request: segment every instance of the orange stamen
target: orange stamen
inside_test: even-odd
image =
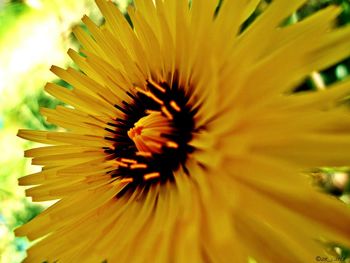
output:
[[[149,83],[157,89],[163,93],[164,93],[167,91],[157,83],[152,80],[149,80]]]
[[[129,167],[132,169],[143,169],[147,168],[147,165],[145,164],[133,164]]]
[[[173,117],[166,107],[164,106],[162,106],[161,109],[165,116],[170,120],[174,119],[173,118]]]
[[[154,94],[148,91],[146,91],[138,87],[134,88],[139,92],[147,96],[152,99],[156,102],[161,105],[165,104],[164,103],[161,99],[157,98]]]
[[[135,164],[138,162],[136,160],[124,158],[122,158],[119,160],[125,163]]]
[[[164,103],[161,99],[157,98],[153,93],[149,93],[149,95],[148,96],[156,102],[161,105],[165,104]]]
[[[180,112],[181,110],[181,109],[175,101],[170,101],[170,105],[175,111]]]
[[[152,157],[152,153],[150,152],[146,152],[140,151],[135,153],[137,154],[135,155],[139,156],[148,157]]]
[[[145,142],[147,146],[153,148],[154,147],[158,149],[160,149],[162,146],[163,145],[157,142],[152,141],[148,141],[146,142]]]
[[[160,112],[158,111],[146,109],[148,110],[144,111],[148,114],[153,114],[151,113],[156,114],[160,114]]]
[[[152,173],[146,174],[143,176],[144,180],[147,180],[159,177],[160,175],[160,173],[158,172],[154,172]]]
[[[116,161],[115,161],[118,166],[124,167],[128,167],[128,165],[122,162]]]
[[[143,127],[141,126],[136,126],[138,127],[134,127],[130,129],[127,133],[129,137],[129,138],[133,139],[135,137],[139,135],[141,135]]]
[[[156,112],[148,115],[139,119],[135,124],[134,122],[134,127],[129,130],[128,133],[129,138],[133,140],[138,151],[156,153],[161,153],[162,147],[166,143],[168,139],[162,136],[162,134],[171,134],[172,130],[171,124],[168,118],[161,112]],[[165,111],[170,117],[172,117],[168,111]]]
[[[129,183],[133,182],[133,178],[125,178],[120,181],[122,183]]]
[[[170,148],[174,148],[177,149],[178,148],[178,144],[172,141],[168,141],[167,143],[166,141],[166,146]]]

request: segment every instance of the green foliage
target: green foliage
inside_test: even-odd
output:
[[[0,4],[0,38],[16,21],[20,15],[24,14],[29,8],[25,4],[21,3],[14,3],[6,5],[3,7],[1,7],[1,1]]]
[[[17,211],[13,214],[14,220],[13,225],[10,227],[14,228],[24,224],[28,222],[41,212],[43,209],[44,208],[40,205],[38,205],[28,201],[29,200],[25,199],[23,201],[24,205],[25,205],[23,210],[19,211]]]
[[[338,18],[338,24],[341,25],[349,24],[350,22],[350,1],[346,0],[337,0],[336,3],[342,7],[342,12]]]
[[[63,105],[63,103],[49,95],[41,89],[36,92],[28,95],[24,97],[19,105],[14,109],[4,111],[6,116],[9,119],[15,119],[22,128],[37,130],[53,130],[57,128],[56,126],[45,121],[44,117],[40,113],[40,107],[50,108],[54,108],[58,105]],[[60,85],[70,87],[62,81],[58,81]],[[20,118],[17,117],[20,116]]]

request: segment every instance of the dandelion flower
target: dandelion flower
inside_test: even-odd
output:
[[[325,243],[333,241],[350,247],[350,210],[343,203],[317,190],[304,172],[313,167],[347,165],[350,161],[350,115],[341,105],[341,101],[350,89],[350,82],[345,80],[319,92],[291,93],[293,89],[312,72],[324,69],[349,55],[350,27],[335,29],[334,21],[340,10],[333,5],[293,25],[281,26],[282,22],[306,1],[275,0],[248,28],[242,30],[242,25],[255,9],[259,1],[223,1],[219,7],[217,0],[155,0],[138,0],[128,9],[129,23],[111,1],[96,0],[105,20],[99,27],[87,17],[82,18],[89,32],[78,27],[73,32],[83,46],[79,53],[72,50],[67,52],[81,70],[52,68],[54,73],[75,88],[68,89],[49,82],[46,91],[71,106],[41,110],[48,121],[66,129],[58,132],[20,130],[19,137],[50,145],[26,151],[25,156],[33,158],[33,164],[43,166],[42,171],[19,179],[20,185],[35,185],[25,192],[36,201],[59,200],[33,220],[17,229],[15,234],[39,241],[28,250],[27,262],[246,262],[250,256],[259,262],[314,262],[316,256],[325,255]]]

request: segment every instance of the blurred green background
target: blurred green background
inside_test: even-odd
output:
[[[13,229],[31,219],[46,207],[49,203],[32,203],[30,199],[25,197],[25,188],[17,186],[17,178],[40,170],[41,168],[30,166],[30,161],[23,157],[24,149],[35,147],[34,143],[16,138],[18,128],[33,129],[57,129],[53,125],[46,123],[39,113],[39,107],[48,107],[53,108],[60,103],[43,91],[43,87],[47,81],[54,81],[61,82],[48,70],[52,64],[65,67],[71,64],[65,52],[71,47],[77,49],[78,45],[71,33],[72,26],[81,25],[80,19],[85,13],[98,23],[103,19],[92,0],[71,1],[67,0],[0,0],[0,263],[20,262],[25,256],[25,250],[30,244],[26,238],[16,238],[13,233]],[[350,188],[349,171],[348,167],[336,168],[325,167],[314,170],[311,174],[315,180],[316,184],[324,190],[338,197],[346,203],[350,203]],[[295,92],[312,89],[324,89],[327,85],[345,78],[350,74],[350,59],[347,59],[322,72],[315,72],[305,79],[304,83],[296,88]],[[285,21],[286,25],[302,19],[316,11],[331,4],[336,4],[341,6],[343,10],[337,21],[339,27],[350,23],[350,0],[309,0],[307,4]],[[261,2],[257,10],[243,25],[242,30],[252,22],[266,7],[270,1],[266,0]],[[117,4],[123,12],[131,0],[115,0]],[[350,254],[348,250],[339,248],[335,245],[334,252],[346,256]]]

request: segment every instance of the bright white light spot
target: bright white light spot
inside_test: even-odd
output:
[[[43,7],[43,4],[41,0],[25,0],[25,3],[29,6],[36,9],[39,9]]]
[[[347,183],[349,179],[348,174],[344,172],[337,172],[333,174],[332,181],[333,185],[337,187],[338,188],[343,189],[344,187]]]
[[[318,90],[322,90],[325,89],[325,84],[321,75],[319,72],[314,71],[313,73],[312,71],[311,77],[315,85]]]
[[[18,99],[19,92],[22,94],[28,93],[35,88],[40,88],[42,85],[40,81],[48,80],[50,75],[49,68],[51,64],[59,64],[65,61],[65,52],[63,49],[60,24],[59,20],[55,17],[46,16],[41,20],[33,15],[24,20],[28,23],[22,23],[14,29],[15,34],[8,34],[1,44],[0,61],[0,101],[3,107],[7,103],[15,103]]]
[[[55,58],[51,58],[57,53],[57,49],[55,49],[55,41],[52,41],[54,36],[53,33],[58,31],[52,30],[58,27],[54,20],[52,20],[38,25],[34,28],[30,34],[30,37],[26,38],[21,44],[21,46],[14,50],[10,64],[8,68],[15,73],[23,73],[30,69],[34,63],[41,63]]]

